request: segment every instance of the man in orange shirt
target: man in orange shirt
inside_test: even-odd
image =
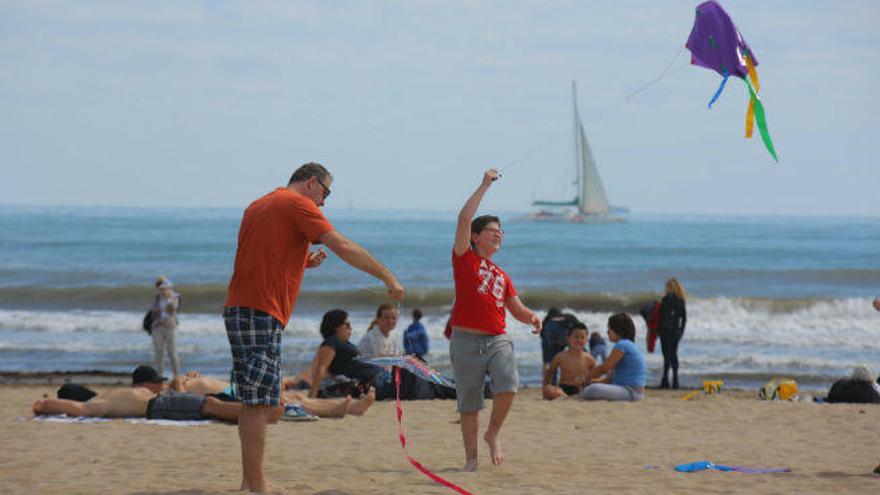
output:
[[[234,381],[242,401],[243,409],[238,423],[241,446],[243,474],[241,489],[261,493],[269,488],[263,474],[263,462],[266,429],[272,410],[280,404],[281,384],[280,370],[281,334],[294,308],[305,269],[319,266],[326,256],[323,250],[309,251],[312,243],[322,243],[347,263],[381,280],[393,300],[402,301],[404,290],[393,274],[365,249],[336,231],[319,209],[329,195],[333,178],[321,164],[307,163],[295,170],[286,188],[278,188],[253,202],[245,211],[240,227],[234,269],[224,309],[224,319],[233,359]]]

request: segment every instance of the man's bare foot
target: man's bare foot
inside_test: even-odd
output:
[[[491,432],[487,430],[483,437],[490,449],[490,455],[493,465],[500,465],[504,462],[504,457],[498,438],[497,432]]]
[[[36,400],[32,406],[32,410],[35,416],[37,416],[41,414],[40,410],[44,401],[42,400]]]
[[[474,472],[477,470],[478,464],[478,459],[474,458],[475,459],[470,459],[466,460],[466,462],[463,468],[463,471],[470,472]]]
[[[371,387],[370,388],[367,394],[359,400],[352,402],[348,412],[357,416],[363,415],[372,405],[376,399],[376,393],[375,388]]]

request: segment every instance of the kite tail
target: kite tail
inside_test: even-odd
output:
[[[756,95],[760,90],[760,86],[756,70],[750,56],[746,53],[744,57],[748,71],[748,75],[754,88]],[[754,121],[754,102],[750,97],[746,120],[746,129],[745,136],[747,139],[752,137]]]
[[[711,108],[712,106],[717,100],[719,98],[725,87],[729,77],[729,72],[725,68],[724,72],[724,76],[722,81],[719,87],[713,96],[708,104],[708,108],[712,109]]]
[[[401,383],[400,372],[400,368],[394,367],[394,375],[396,395],[396,413],[398,422],[399,438],[406,460],[419,471],[435,482],[449,488],[457,493],[461,495],[474,495],[473,493],[437,475],[425,467],[418,461],[407,454],[406,443],[406,437],[404,432],[402,423],[403,413],[400,396],[400,389]]]
[[[754,113],[763,142],[766,148],[777,163],[778,159],[767,127],[763,105],[751,84],[747,79],[743,79],[747,86],[750,94],[751,101],[754,106]]]

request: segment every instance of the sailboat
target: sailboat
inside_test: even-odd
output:
[[[572,86],[574,117],[574,154],[576,174],[576,195],[574,199],[558,201],[541,200],[533,201],[532,205],[543,208],[527,217],[531,220],[554,221],[566,221],[582,223],[598,223],[621,222],[625,219],[613,214],[627,212],[626,208],[610,206],[598,172],[596,162],[591,150],[579,116],[577,101],[577,89],[574,80]]]

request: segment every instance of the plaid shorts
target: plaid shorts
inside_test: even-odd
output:
[[[223,315],[233,360],[233,379],[237,394],[243,404],[275,406],[280,406],[281,380],[280,366],[281,352],[281,335],[284,327],[276,318],[262,311],[243,307],[225,307]]]

